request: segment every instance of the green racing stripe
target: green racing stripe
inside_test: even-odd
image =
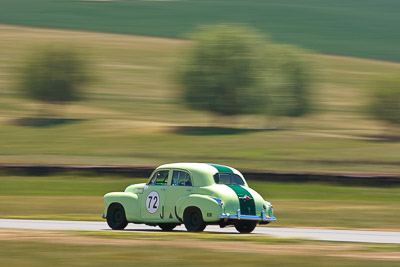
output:
[[[233,173],[232,169],[226,166],[215,164],[208,164],[210,165],[217,169],[218,172],[223,173]]]
[[[239,199],[240,207],[241,214],[246,215],[256,215],[255,204],[255,202],[253,196],[243,187],[239,185],[226,185],[229,187],[236,193]],[[247,196],[251,198],[252,199],[247,200],[242,198]]]
[[[255,204],[254,198],[252,196],[245,188],[239,185],[226,185],[229,187],[235,192],[238,197],[240,205],[240,208],[241,214],[246,215],[256,215]],[[232,169],[229,167],[221,165],[215,164],[208,164],[210,165],[217,169],[218,173],[233,173]],[[247,196],[251,198],[252,199],[247,200],[243,198]]]

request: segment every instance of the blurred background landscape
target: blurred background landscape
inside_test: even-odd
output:
[[[26,164],[73,165],[111,165],[154,166],[171,162],[213,162],[244,170],[280,172],[301,172],[400,175],[400,50],[398,29],[400,25],[400,2],[392,0],[337,1],[313,0],[302,1],[290,0],[274,1],[270,0],[116,1],[0,0],[0,165]],[[274,204],[278,221],[267,227],[318,227],[399,231],[399,208],[400,189],[396,187],[358,185],[348,186],[333,184],[249,181],[249,185]],[[241,46],[259,49],[258,41],[273,49],[257,58],[256,76],[268,84],[270,78],[296,73],[294,84],[308,92],[295,100],[305,96],[308,110],[288,115],[278,109],[265,111],[259,103],[256,111],[248,111],[257,104],[253,101],[240,112],[214,110],[187,97],[188,87],[203,90],[209,81],[191,84],[182,78],[186,69],[204,71],[217,80],[212,74],[222,69],[193,68],[193,52],[208,40],[211,46],[231,37]],[[129,184],[146,181],[146,177],[135,178],[79,172],[44,176],[0,173],[0,218],[13,218],[79,220],[99,220],[103,208],[102,197],[106,192],[123,190]],[[79,77],[76,66],[69,69],[71,75],[80,85],[76,95],[63,96],[64,101],[53,97],[52,92],[60,97],[61,93],[49,85],[47,92],[27,91],[27,81],[38,82],[27,74],[37,73],[50,79],[57,72],[56,64],[52,72],[41,72],[41,62],[58,63],[50,59],[61,58],[64,66],[76,55],[86,75]],[[3,241],[4,256],[11,255],[5,263],[18,265],[65,264],[73,251],[59,255],[66,245],[50,248],[45,243],[36,248],[30,242]],[[266,261],[276,264],[294,264],[300,266],[346,266],[393,265],[399,262],[367,260],[360,258],[314,258],[320,253],[314,251],[300,257],[291,255],[282,260],[279,256],[258,254],[251,264],[256,265]],[[212,264],[193,250],[184,255],[179,261],[169,258],[166,265],[186,265],[191,257],[198,258],[199,265]],[[217,27],[243,28],[249,38],[233,38],[226,29],[226,39],[218,39],[222,34],[213,32]],[[274,51],[287,55],[299,50],[299,61],[276,57]],[[366,251],[398,251],[398,246],[384,247],[362,247]],[[27,249],[26,259],[16,260],[17,249]],[[124,264],[130,252],[123,251],[115,260]],[[131,245],[149,258],[150,248]],[[284,72],[294,61],[302,71]],[[100,238],[160,238],[131,235]],[[293,244],[300,241],[269,240],[264,242]],[[215,263],[233,257],[232,253],[216,258]],[[81,254],[79,258],[83,263],[95,258]],[[51,256],[34,257],[44,251],[53,251]],[[268,94],[271,99],[284,99],[287,95],[278,95]],[[240,74],[251,68],[241,64]],[[275,107],[288,110],[287,106],[277,103]],[[101,255],[96,248],[91,247],[93,255]],[[156,266],[161,263],[155,260],[146,263]],[[226,54],[224,46],[216,55]],[[58,56],[57,51],[66,51],[67,55]],[[254,37],[255,44],[243,41]],[[170,236],[164,238],[178,240],[182,237]],[[247,99],[239,92],[237,99]],[[233,94],[233,90],[226,93],[227,98]],[[274,83],[271,88],[283,88]]]
[[[400,6],[394,1],[366,1],[338,2],[328,4],[324,1],[307,1],[299,6],[292,1],[275,2],[271,1],[138,1],[3,1],[1,11],[1,44],[2,58],[0,88],[1,102],[0,163],[112,164],[156,165],[168,161],[219,161],[238,168],[283,171],[318,171],[400,173],[400,144],[380,137],[388,133],[386,123],[375,120],[365,112],[371,84],[378,74],[399,73],[396,27],[398,20],[394,13]],[[308,96],[312,101],[312,112],[298,118],[288,119],[280,117],[253,115],[221,116],[205,111],[193,111],[184,101],[180,84],[176,78],[176,69],[180,66],[190,43],[182,39],[166,39],[133,35],[117,35],[112,33],[123,33],[180,38],[195,31],[198,25],[210,25],[217,22],[243,22],[268,34],[274,40],[302,46],[316,52],[309,56],[316,66],[313,75],[312,93]],[[69,46],[79,51],[91,64],[93,81],[84,87],[84,101],[63,105],[48,105],[49,113],[59,115],[59,125],[21,127],[18,123],[24,118],[35,117],[42,107],[43,103],[27,99],[17,88],[20,68],[36,48],[51,44]],[[78,29],[82,31],[35,28],[33,26]],[[363,58],[387,59],[392,62],[371,60]],[[4,24],[16,24],[32,26],[28,28]],[[95,33],[81,30],[93,30],[110,33]]]

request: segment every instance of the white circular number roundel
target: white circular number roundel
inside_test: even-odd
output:
[[[160,200],[159,194],[155,191],[151,191],[147,197],[146,202],[146,208],[148,212],[152,214],[156,212],[157,211],[159,206]]]

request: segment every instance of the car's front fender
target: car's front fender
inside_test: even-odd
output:
[[[108,216],[107,215],[107,211],[109,206],[114,203],[118,203],[121,204],[124,208],[126,216],[126,219],[130,222],[140,222],[140,209],[139,198],[137,194],[128,192],[113,192],[105,195],[103,199],[104,199],[104,217]]]
[[[203,220],[206,222],[216,222],[220,220],[218,216],[223,213],[223,205],[216,200],[209,196],[197,194],[190,194],[192,195],[185,196],[178,199],[175,206],[176,212],[176,216],[182,220],[183,220],[184,210],[189,207],[196,207],[200,209],[202,214]]]

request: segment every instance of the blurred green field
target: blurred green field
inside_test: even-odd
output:
[[[169,245],[146,241],[141,244],[107,244],[107,240],[102,239],[94,240],[80,240],[73,237],[67,238],[61,238],[65,243],[57,241],[57,234],[54,235],[55,241],[45,241],[50,238],[42,238],[36,241],[2,240],[0,247],[1,266],[104,266],[117,265],[170,266],[203,266],[218,265],[225,266],[228,262],[230,266],[263,266],[267,264],[271,266],[361,266],[396,266],[396,259],[384,258],[386,255],[372,248],[369,254],[379,255],[385,259],[374,258],[362,259],[360,255],[369,256],[365,253],[359,253],[359,245],[349,251],[347,246],[331,251],[321,253],[321,249],[300,256],[301,246],[298,251],[287,252],[282,255],[274,255],[269,251],[261,251],[257,248],[249,251],[237,252],[227,252],[220,249],[188,247],[184,247],[177,242]],[[231,242],[231,246],[237,246],[237,242]],[[326,253],[331,255],[325,257]],[[347,248],[348,252],[343,252]],[[243,246],[242,242],[239,246]]]
[[[190,43],[186,41],[123,35],[26,28],[2,25],[0,29],[0,60],[0,163],[36,163],[55,164],[156,165],[169,162],[189,161],[194,162],[212,162],[229,165],[241,169],[284,171],[298,171],[392,173],[400,173],[400,142],[386,141],[379,137],[383,134],[389,134],[386,127],[364,115],[364,108],[367,98],[368,81],[375,75],[400,71],[400,64],[369,60],[321,55],[313,55],[317,71],[314,99],[315,105],[314,114],[295,120],[287,120],[260,116],[214,117],[210,114],[189,110],[179,98],[179,84],[174,83],[174,71]],[[16,88],[19,67],[33,47],[51,43],[66,43],[78,48],[92,63],[95,81],[87,90],[87,100],[62,107],[46,107],[50,113],[55,115],[50,125],[24,126],[22,122],[36,116],[42,105],[22,98]]]
[[[0,256],[2,260],[1,266],[105,266],[116,265],[172,266],[191,266],[220,265],[225,266],[229,261],[229,266],[262,266],[266,264],[270,266],[383,266],[394,266],[397,264],[396,260],[361,259],[352,255],[348,256],[321,256],[319,251],[305,255],[298,255],[298,253],[293,253],[293,255],[271,255],[271,253],[253,252],[227,252],[216,250],[175,246],[159,245],[153,243],[149,245],[118,245],[118,246],[101,243],[95,244],[71,244],[71,240],[65,244],[40,242],[2,241],[0,244]]]
[[[398,14],[400,7],[399,1],[393,0],[355,0],[351,1],[341,0],[332,1],[318,0],[308,0],[299,2],[298,0],[249,0],[245,1],[235,0],[199,0],[171,1],[91,1],[6,0],[0,0],[0,23],[43,27],[60,28],[157,36],[177,38],[183,38],[185,34],[192,31],[198,24],[209,24],[237,22],[248,24],[270,34],[272,38],[280,42],[295,44],[324,53],[399,61],[400,57],[398,26],[400,22]]]
[[[353,228],[399,230],[400,215],[397,211],[400,197],[400,188],[351,187],[320,184],[271,183],[254,181],[249,181],[249,186],[256,190],[266,199],[273,203],[278,220],[267,227],[325,227],[341,229],[355,229]],[[0,176],[0,218],[54,219],[69,220],[103,220],[99,217],[103,211],[103,203],[102,196],[106,193],[114,191],[122,191],[130,184],[143,182],[147,179],[134,179],[118,177],[94,176],[72,175],[42,177],[28,176]]]

